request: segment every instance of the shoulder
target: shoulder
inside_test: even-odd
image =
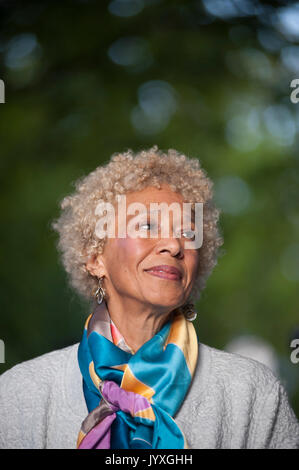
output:
[[[245,400],[253,405],[264,398],[265,394],[277,394],[280,386],[280,380],[270,368],[263,364],[257,361],[234,353],[230,353],[207,345],[199,342],[199,357],[194,379],[196,384],[194,392],[195,393],[200,391],[202,396],[214,397],[217,400],[225,401],[238,406]]]
[[[0,420],[1,424],[0,433],[0,448],[45,448],[46,444],[49,415],[55,413],[52,408],[56,406],[57,398],[61,404],[65,393],[65,380],[76,361],[78,343],[71,346],[45,354],[36,358],[23,362],[11,368],[0,376]]]
[[[280,380],[270,368],[255,360],[237,354],[224,351],[200,343],[198,362],[189,392],[178,419],[182,424],[187,423],[186,431],[188,439],[194,448],[249,448],[299,448],[299,426],[295,415],[290,406],[286,392]],[[205,434],[203,435],[199,423],[205,423]]]
[[[280,380],[275,373],[267,366],[262,363],[255,360],[235,353],[231,353],[200,343],[199,348],[199,356],[202,355],[204,360],[209,363],[209,374],[214,381],[221,383],[229,382],[233,384],[248,386],[252,384],[261,388],[273,385]]]
[[[19,399],[23,404],[35,400],[40,400],[47,395],[63,375],[69,361],[75,359],[77,352],[78,344],[77,344],[58,350],[53,351],[42,355],[36,358],[20,363],[3,373],[0,377],[0,398],[2,403],[7,407]]]

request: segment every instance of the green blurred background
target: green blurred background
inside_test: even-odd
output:
[[[299,105],[290,101],[290,82],[299,76],[299,3],[290,1],[218,0],[186,1],[141,0],[83,1],[45,1],[0,1],[0,78],[5,82],[5,104],[0,104],[1,192],[1,318],[0,337],[5,343],[5,363],[0,364],[0,373],[20,362],[79,341],[87,312],[86,307],[69,288],[56,251],[56,236],[50,228],[51,221],[59,214],[58,205],[63,196],[73,191],[72,182],[108,160],[111,154],[131,148],[135,151],[157,144],[162,149],[173,148],[199,160],[215,183],[216,201],[222,210],[221,225],[225,242],[220,259],[197,306],[199,316],[196,325],[200,341],[214,347],[229,350],[236,349],[236,340],[265,352],[287,389],[292,405],[299,417],[299,365],[291,362],[291,340],[299,337],[298,291],[299,287],[299,137]]]

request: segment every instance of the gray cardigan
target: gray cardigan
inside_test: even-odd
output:
[[[174,418],[184,433],[190,448],[207,448],[212,449],[227,448],[299,448],[299,424],[290,406],[284,388],[269,368],[256,361],[199,344],[199,360],[193,381],[184,402]],[[53,448],[71,449],[76,447],[76,442],[81,423],[87,415],[87,411],[82,388],[82,379],[77,360],[78,343],[69,347],[49,353],[11,368],[0,377],[0,448]]]

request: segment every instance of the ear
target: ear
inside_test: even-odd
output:
[[[86,263],[85,268],[86,266],[86,269],[91,275],[96,276],[99,278],[105,275],[106,271],[103,260],[101,256],[102,255],[93,255]]]

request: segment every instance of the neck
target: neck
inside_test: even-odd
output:
[[[93,317],[94,321],[91,325],[96,322],[101,313],[104,309],[108,310],[110,317],[124,338],[128,346],[135,352],[145,343],[151,339],[162,327],[169,319],[172,313],[164,310],[160,311],[146,307],[139,306],[138,309],[132,305],[113,305],[112,301],[106,303],[104,302],[96,307]]]

